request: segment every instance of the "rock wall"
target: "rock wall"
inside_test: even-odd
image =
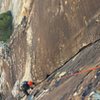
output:
[[[26,39],[25,37],[26,45],[26,53],[28,54],[26,58],[26,65],[25,63],[26,73],[29,73],[31,72],[27,72],[27,68],[31,70],[32,76],[35,76],[38,80],[40,77],[44,77],[48,74],[49,74],[56,69],[62,65],[74,55],[83,47],[95,41],[100,38],[99,33],[99,21],[98,23],[99,17],[99,0],[93,1],[95,0],[91,1],[87,0],[88,1],[81,0],[83,1],[77,1],[70,0],[72,1],[57,0],[59,1],[53,0],[54,1],[50,0],[48,1],[46,0],[42,1],[36,0],[33,4],[28,21],[26,33]],[[18,41],[13,43],[16,45],[20,42]],[[18,55],[19,57],[18,51],[16,55]],[[92,26],[91,24],[92,22]],[[32,67],[32,71],[31,69]]]
[[[0,0],[0,11],[1,13],[6,11],[11,10],[14,18],[14,23],[15,25],[18,24],[16,25],[20,24],[23,17],[24,16],[28,16],[29,14],[30,8],[31,10],[31,5],[33,1],[34,0],[27,0],[29,1],[25,0],[20,0],[22,1],[16,0]]]
[[[4,69],[8,69],[4,71],[6,75],[11,80],[6,80],[11,87],[8,89],[12,89],[13,85],[18,79],[22,81],[23,80],[33,79],[36,83],[40,81],[46,77],[48,75],[61,66],[67,61],[71,59],[79,50],[91,43],[99,39],[100,37],[100,14],[100,5],[99,0],[27,0],[29,1],[23,0],[1,0],[0,9],[1,12],[8,11],[6,10],[11,10],[14,18],[13,22],[14,24],[14,31],[8,43],[9,46],[11,50],[10,49],[10,54],[9,61],[10,59],[9,63],[7,58],[4,62],[5,66]]]
[[[31,21],[30,25],[32,29],[33,42],[35,42],[36,43],[32,45],[35,46],[35,54],[36,60],[35,64],[38,75],[40,74],[38,73],[42,71],[43,72],[39,75],[41,76],[41,74],[45,76],[45,74],[50,73],[57,68],[62,65],[63,65],[64,62],[68,60],[74,55],[83,47],[94,41],[95,41],[100,38],[99,33],[99,23],[96,23],[97,18],[98,20],[99,10],[99,2],[98,0],[94,1],[86,0],[87,1],[81,0],[82,1],[76,0],[70,0],[64,1],[66,0],[61,0],[55,1],[57,0],[51,0],[47,1],[47,0],[42,1],[36,0],[35,2],[34,0],[33,8],[31,12],[33,12],[33,14],[31,16]],[[92,22],[92,26],[91,24]]]

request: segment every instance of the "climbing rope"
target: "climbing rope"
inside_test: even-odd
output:
[[[81,74],[83,74],[87,72],[88,72],[99,69],[100,67],[100,66],[96,66],[96,67],[86,69],[86,70],[79,71],[69,75],[65,76],[67,78]]]

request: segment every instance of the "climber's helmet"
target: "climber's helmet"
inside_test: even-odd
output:
[[[33,82],[32,81],[28,81],[27,85],[28,84],[30,86],[34,85],[33,84]]]

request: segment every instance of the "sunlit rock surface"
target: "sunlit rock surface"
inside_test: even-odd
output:
[[[11,10],[14,19],[13,21],[14,27],[14,31],[8,42],[8,46],[10,49],[8,55],[0,60],[2,63],[1,68],[1,74],[3,78],[5,85],[3,86],[5,91],[3,94],[5,94],[8,99],[11,100],[12,97],[10,95],[12,89],[15,82],[18,80],[22,81],[23,80],[27,80],[32,79],[37,83],[44,79],[45,78],[52,73],[52,72],[65,64],[65,62],[70,61],[72,57],[76,55],[79,51],[90,44],[91,44],[100,39],[100,1],[98,0],[27,0],[29,1],[23,0],[0,0],[0,13],[10,10]],[[70,98],[74,97],[71,94],[74,90],[71,85],[72,81],[68,81],[70,82],[65,85],[70,87],[69,88],[69,93],[70,95],[65,96],[65,99],[66,100],[66,98]],[[84,66],[84,62],[87,66],[89,62],[85,63],[88,59],[85,57],[83,62],[78,65],[77,63],[73,64],[73,66],[72,66],[71,62],[68,66],[65,67],[73,67],[73,69],[73,71],[75,66]],[[89,58],[93,60],[95,56],[95,60],[100,61],[98,60],[97,60],[95,54]],[[79,82],[79,78],[72,77],[74,81]],[[81,57],[77,55],[76,58],[73,58],[73,62],[78,58],[82,59]],[[94,64],[94,62],[90,62],[90,66]],[[93,49],[95,50],[98,46]],[[64,73],[59,76],[61,77]],[[8,92],[9,90],[9,94],[7,94]],[[97,51],[96,54],[98,55]],[[84,75],[81,76],[84,77]],[[56,93],[55,90],[54,93]],[[56,97],[55,100],[57,100]],[[88,55],[87,51],[86,52]]]

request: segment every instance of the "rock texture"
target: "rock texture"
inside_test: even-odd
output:
[[[20,54],[20,59],[21,61],[22,59],[21,57],[24,56],[23,59],[25,59],[26,60],[23,66],[22,67],[30,69],[32,69],[32,75],[36,77],[38,79],[44,77],[48,74],[49,74],[56,69],[62,65],[74,55],[83,47],[99,39],[99,26],[100,24],[95,20],[99,19],[99,2],[98,0],[94,1],[75,1],[55,1],[50,0],[48,1],[40,1],[36,0],[33,4],[28,21],[27,30],[25,28],[25,32],[21,32],[22,28],[19,33],[19,31],[15,31],[16,35],[17,33],[21,35],[19,35],[13,39],[13,45],[11,46],[15,46],[15,47],[12,47],[13,51],[13,55],[14,53],[16,55],[17,65],[20,64],[22,65],[18,58]],[[19,40],[20,42],[20,46],[16,44],[19,44]],[[22,51],[24,53],[24,55],[20,52]],[[25,43],[21,43],[23,40],[24,42]],[[22,49],[18,50],[19,48],[23,48]],[[26,45],[25,46],[25,47],[22,46]],[[17,46],[17,50],[16,47]]]
[[[23,80],[27,80],[32,79],[37,83],[44,79],[54,71],[60,67],[61,67],[81,50],[85,47],[88,47],[89,44],[91,44],[100,39],[100,5],[99,0],[27,0],[29,1],[23,0],[0,0],[0,11],[3,12],[8,11],[6,10],[11,10],[13,15],[14,20],[13,21],[14,27],[14,31],[11,37],[8,42],[8,47],[10,48],[9,52],[5,58],[1,59],[2,64],[1,67],[1,75],[2,73],[1,79],[3,78],[5,85],[1,87],[1,89],[5,88],[5,92],[3,94],[9,95],[7,91],[11,91],[15,82],[18,80],[22,81]],[[79,64],[75,63],[73,63],[73,67],[71,62],[67,67],[71,66],[75,71],[74,67],[77,66],[81,67],[85,64],[90,66],[91,64],[96,66],[95,62],[90,62],[92,61],[96,58],[95,54],[91,54],[90,57],[91,61],[87,63],[88,56],[84,58],[83,62]],[[72,98],[71,94],[76,90],[72,87],[73,88],[69,88],[70,94],[71,95],[68,95],[64,93],[66,98]],[[83,76],[78,78],[73,77],[73,78],[76,82],[80,83],[79,79],[83,79],[81,78],[85,75],[81,75]],[[69,84],[73,81],[68,81],[70,82],[65,84],[70,87],[73,85]],[[7,100],[13,98],[8,96]],[[99,47],[94,46],[94,50]],[[78,58],[82,59],[79,55]],[[59,100],[56,97],[55,100]],[[89,52],[86,51],[87,55]],[[97,51],[96,54],[98,54]]]
[[[45,93],[38,96],[37,95],[38,100],[52,100],[50,99],[57,100],[98,100],[98,98],[100,95],[100,62],[100,54],[99,56],[100,48],[100,41],[97,42],[89,46],[83,50],[79,52],[76,56],[65,64],[64,67],[63,67],[57,71],[55,73],[53,76],[49,77],[45,83],[48,86],[44,85],[43,84],[41,91],[45,87],[47,91]],[[97,91],[98,95],[98,96],[95,95],[94,97],[91,95],[95,94],[93,92]],[[89,70],[87,69],[93,68],[97,68],[95,67],[99,67],[95,70]],[[89,71],[84,71],[84,70],[88,70]],[[77,73],[79,74],[74,74]],[[92,92],[93,94],[91,94]],[[71,75],[72,74],[74,75]]]

